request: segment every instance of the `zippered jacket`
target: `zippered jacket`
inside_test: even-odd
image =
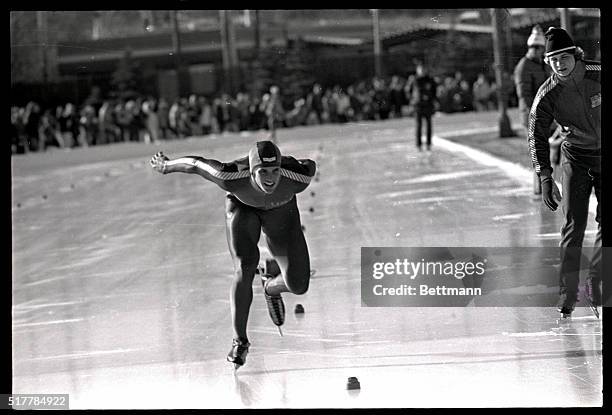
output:
[[[553,73],[540,87],[533,102],[529,116],[528,139],[532,163],[537,174],[541,176],[550,176],[552,172],[549,156],[549,129],[552,122],[556,121],[562,128],[567,142],[578,149],[589,150],[599,150],[601,146],[601,68],[600,62],[577,60],[573,71],[568,77],[560,77]]]

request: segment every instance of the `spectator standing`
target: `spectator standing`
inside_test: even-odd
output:
[[[116,141],[116,130],[113,109],[113,105],[111,101],[105,100],[102,104],[98,112],[99,141],[103,143],[112,143]]]
[[[59,148],[64,148],[64,141],[59,130],[59,125],[51,109],[46,109],[41,118],[39,132],[39,151],[45,151],[49,143]]]
[[[386,87],[384,80],[375,78],[373,82],[374,92],[373,97],[373,101],[379,120],[385,120],[389,118],[390,110],[390,106],[389,93]]]
[[[411,98],[410,91],[411,85],[413,84],[416,77],[414,74],[410,74],[407,79],[404,85],[403,90],[403,99],[404,103],[407,107],[407,115],[411,117],[414,113],[414,108],[411,102]],[[436,81],[436,85],[439,85],[440,83]]]
[[[188,100],[185,98],[180,98],[178,108],[176,116],[177,118],[177,127],[180,138],[184,138],[192,135],[190,119],[188,105]]]
[[[12,106],[11,109],[11,139],[12,151],[13,153],[22,154],[28,152],[27,139],[25,135],[24,114],[24,109],[16,106]]]
[[[120,132],[119,137],[119,141],[125,142],[129,141],[129,125],[131,122],[131,112],[126,109],[126,103],[120,102],[115,106],[115,112],[116,122]]]
[[[248,130],[249,122],[249,97],[247,93],[239,92],[236,97],[236,104],[235,102],[238,118],[238,127],[239,131],[243,131]]]
[[[80,145],[79,140],[79,118],[76,113],[76,109],[74,105],[69,102],[64,106],[64,110],[62,115],[60,119],[60,131],[63,137],[66,146],[72,148],[76,147]]]
[[[545,40],[543,32],[540,26],[534,26],[527,42],[528,49],[526,55],[519,61],[514,70],[514,77],[519,104],[519,111],[522,123],[525,129],[526,136],[529,122],[529,113],[533,102],[539,88],[549,76],[549,72],[546,68],[543,58],[545,45]],[[540,180],[534,171],[533,190],[535,194],[541,194]]]
[[[249,106],[249,118],[250,122],[249,129],[252,130],[258,130],[263,129],[266,121],[265,118],[265,114],[263,110],[262,100],[258,97],[254,97]]]
[[[199,121],[201,109],[197,95],[191,94],[188,99],[187,108],[188,120],[190,135],[198,135],[202,134]]]
[[[395,75],[391,78],[390,89],[390,103],[391,115],[395,118],[402,118],[402,108],[405,104],[405,97],[401,80],[399,76]]]
[[[337,111],[337,115],[339,123],[346,123],[349,119],[350,112],[351,108],[350,98],[346,95],[342,89],[338,89],[336,93]]]
[[[461,110],[463,112],[470,111],[474,111],[473,102],[474,101],[472,92],[469,83],[465,79],[460,82],[460,87],[459,94],[460,98]]]
[[[286,125],[284,124],[285,118],[285,112],[283,108],[281,100],[279,87],[275,85],[270,87],[270,93],[266,108],[266,114],[268,121],[268,128],[270,132],[270,137],[271,141],[275,142],[276,136],[276,128],[281,125]]]
[[[477,79],[474,83],[472,88],[475,108],[477,112],[492,110],[492,104],[490,100],[492,89],[488,81],[483,73],[479,73]]]
[[[212,132],[212,108],[208,100],[204,97],[199,97],[199,104],[201,111],[199,121],[200,128],[202,132],[202,134],[207,135]]]
[[[426,141],[427,150],[430,151],[432,143],[432,117],[435,111],[434,103],[437,99],[436,95],[437,85],[431,76],[428,75],[428,69],[421,63],[417,65],[416,77],[409,89],[411,99],[415,109],[416,125],[416,145],[419,151],[423,150],[421,141],[422,131],[422,120],[425,120],[426,125],[427,143]]]
[[[158,121],[159,119],[160,137],[163,139],[169,139],[171,135],[169,120],[169,109],[167,101],[163,98],[160,98],[157,107]]]
[[[323,106],[323,102],[322,89],[320,84],[315,83],[311,92],[307,98],[307,104],[311,112],[314,112],[317,118],[318,123],[321,124],[323,123],[323,113],[324,109]]]
[[[142,107],[142,111],[145,121],[146,131],[144,137],[144,142],[149,143],[151,142],[155,144],[159,143],[160,130],[159,123],[159,118],[156,109],[156,105],[155,100],[151,99],[143,102]]]
[[[168,116],[168,122],[169,128],[173,135],[180,138],[180,135],[178,126],[178,122],[180,115],[180,105],[178,97],[172,104],[169,109]]]
[[[219,133],[223,133],[226,129],[227,124],[229,120],[229,113],[226,105],[223,98],[217,98],[214,102],[216,121],[217,119],[218,131]]]
[[[31,101],[26,104],[24,116],[25,132],[27,139],[28,146],[29,150],[34,151],[38,150],[41,146],[39,139],[39,130],[41,115],[40,111],[40,107],[35,101]]]
[[[96,116],[95,109],[92,105],[86,105],[81,111],[81,116],[79,122],[79,126],[80,136],[84,147],[97,144],[98,120]]]
[[[528,49],[526,55],[521,58],[514,70],[514,77],[519,104],[519,109],[521,116],[521,120],[526,132],[528,127],[530,109],[539,88],[549,76],[549,72],[546,68],[547,65],[543,62],[543,58],[545,45],[545,39],[542,30],[539,26],[535,26],[532,31],[527,41]]]

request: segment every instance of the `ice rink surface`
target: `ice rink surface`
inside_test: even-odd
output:
[[[177,173],[163,176],[152,171],[147,161],[161,149],[171,158],[191,154],[227,161],[246,155],[250,145],[265,136],[261,132],[169,141],[160,145],[124,144],[13,157],[12,197],[13,243],[13,393],[69,393],[72,409],[117,408],[283,408],[596,406],[602,405],[602,323],[585,307],[577,308],[571,323],[558,324],[555,308],[460,308],[362,308],[360,293],[360,248],[370,246],[441,246],[522,247],[557,246],[562,215],[545,210],[532,192],[530,175],[523,169],[478,159],[435,137],[432,155],[415,151],[413,119],[341,125],[328,125],[280,130],[278,143],[284,154],[317,160],[320,174],[297,199],[315,273],[305,296],[284,295],[288,315],[281,338],[268,315],[259,281],[255,280],[248,334],[252,344],[246,365],[235,374],[225,357],[231,345],[229,290],[233,270],[227,248],[224,224],[224,191],[198,176]],[[497,112],[434,117],[434,133],[439,136],[496,125]],[[584,245],[593,245],[596,224],[591,214]],[[350,375],[359,378],[361,390],[346,390]],[[292,313],[297,302],[306,308],[303,316]]]

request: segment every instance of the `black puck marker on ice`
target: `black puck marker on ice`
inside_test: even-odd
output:
[[[304,313],[304,309],[302,305],[300,304],[296,304],[294,312],[297,314],[301,314]]]
[[[347,389],[350,390],[360,389],[360,384],[357,378],[358,377],[349,377],[347,383]]]

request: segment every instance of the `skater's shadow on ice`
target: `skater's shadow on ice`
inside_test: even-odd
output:
[[[233,377],[235,385],[235,389],[236,393],[240,396],[242,403],[246,406],[250,406],[257,401],[256,397],[252,389],[247,382],[241,381],[236,373]]]
[[[591,350],[573,350],[554,352],[514,353],[481,353],[480,356],[489,358],[482,359],[474,358],[475,354],[471,353],[439,353],[434,355],[458,357],[463,357],[466,359],[445,359],[437,361],[421,361],[406,363],[399,362],[386,364],[339,366],[291,368],[248,372],[252,375],[293,372],[312,371],[328,369],[332,369],[381,368],[390,367],[394,368],[401,367],[434,366],[475,364],[509,362],[536,360],[559,359],[570,359],[590,357],[594,357],[602,355],[602,350],[593,349]],[[399,358],[415,357],[415,355],[397,355],[392,357]],[[389,356],[374,356],[377,357],[391,357]]]

